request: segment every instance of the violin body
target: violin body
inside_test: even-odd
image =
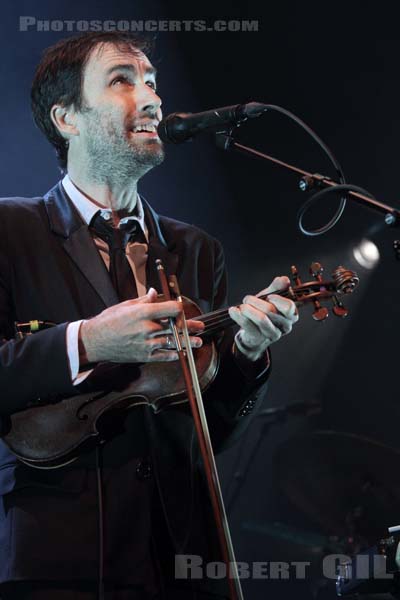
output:
[[[141,405],[148,405],[157,413],[171,406],[188,402],[186,387],[180,363],[176,361],[135,364],[121,364],[105,363],[97,365],[84,384],[89,391],[65,398],[48,399],[44,402],[39,399],[34,400],[30,406],[3,419],[3,426],[0,436],[10,449],[22,462],[37,468],[57,468],[70,463],[86,448],[105,441],[102,424],[107,424],[112,412],[122,411]],[[339,297],[354,292],[359,280],[357,274],[340,266],[335,269],[331,280],[324,280],[321,274],[323,270],[319,263],[312,263],[310,270],[314,280],[305,283],[301,282],[296,267],[292,267],[292,278],[295,286],[276,292],[292,300],[299,307],[309,303],[314,305],[313,318],[318,321],[326,320],[329,311],[319,303],[328,299],[333,299],[333,313],[341,318],[348,314]],[[193,351],[200,387],[203,392],[215,378],[219,364],[219,354],[211,338],[232,324],[227,307],[202,316],[198,305],[183,297],[183,308],[186,318],[200,320],[204,323],[203,346]],[[260,294],[259,298],[268,299],[268,294]]]
[[[28,408],[17,412],[4,419],[2,438],[12,452],[23,462],[33,467],[45,469],[61,467],[74,461],[79,453],[103,441],[101,430],[98,426],[107,413],[111,411],[123,411],[141,405],[148,405],[157,413],[171,406],[187,402],[185,386],[178,361],[168,362],[133,364],[99,364],[90,376],[91,390],[85,393],[57,400],[53,403],[41,404],[39,399]],[[205,338],[202,347],[193,350],[195,358],[201,389],[205,390],[214,379],[218,371],[219,359],[215,344],[210,338]],[[183,305],[186,318],[192,318],[200,315],[200,309],[191,301],[185,298]]]

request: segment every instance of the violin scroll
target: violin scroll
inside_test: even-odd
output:
[[[352,293],[359,283],[359,278],[355,272],[347,269],[342,266],[338,266],[332,273],[333,279],[336,284],[337,294],[343,294]]]
[[[333,271],[331,280],[324,280],[322,275],[324,270],[321,264],[317,262],[313,262],[310,266],[309,271],[314,280],[307,283],[302,283],[296,267],[292,265],[291,270],[292,280],[295,285],[289,289],[288,295],[298,306],[312,301],[314,307],[313,318],[317,321],[323,321],[328,317],[329,313],[328,309],[321,304],[322,300],[330,299],[333,303],[332,311],[334,315],[342,318],[348,315],[348,311],[341,301],[337,296],[352,293],[359,283],[359,277],[354,271],[347,269],[343,266],[339,266]]]

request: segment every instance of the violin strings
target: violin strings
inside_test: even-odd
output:
[[[226,315],[220,315],[222,316],[208,318],[203,320],[204,325],[205,323],[206,328],[210,327],[210,326],[218,324],[218,323],[229,322],[230,318],[228,313],[224,314]]]
[[[205,327],[204,333],[209,333],[215,331],[228,324],[232,321],[229,315],[229,309],[223,308],[203,315],[199,315],[193,319],[204,323]],[[285,297],[289,296],[289,292],[287,290],[283,291],[277,291],[280,295]],[[260,299],[266,299],[269,294],[264,294],[266,295],[260,296]]]
[[[231,319],[226,318],[226,319],[220,321],[213,324],[208,325],[206,328],[200,335],[204,334],[206,335],[220,330],[230,323],[232,323]]]
[[[229,322],[232,321],[230,317],[228,316],[225,317],[225,318],[212,321],[206,323],[206,328],[207,330],[211,327],[219,326]]]
[[[209,315],[204,316],[204,317],[202,320],[202,322],[206,324],[209,323],[218,321],[222,319],[222,320],[229,316],[228,312],[225,313],[220,315],[215,316]]]
[[[194,320],[202,321],[208,318],[209,317],[213,317],[221,315],[228,312],[228,310],[227,308],[223,308],[215,311],[194,317]]]
[[[219,325],[215,326],[211,326],[211,327],[196,335],[202,336],[216,333],[220,331],[224,328],[224,324],[223,326]]]

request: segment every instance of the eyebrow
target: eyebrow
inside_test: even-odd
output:
[[[116,71],[127,71],[136,75],[137,71],[136,67],[129,63],[125,64],[120,64],[114,65],[107,70],[106,73],[107,78],[109,76]],[[146,67],[145,72],[146,75],[150,75],[154,77],[155,78],[157,73],[157,69],[152,66],[148,66],[150,67]]]

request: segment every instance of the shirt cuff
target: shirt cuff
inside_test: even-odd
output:
[[[79,331],[83,320],[79,320],[68,324],[66,334],[66,343],[67,353],[72,384],[75,386],[83,382],[89,375],[93,369],[91,369],[80,371],[79,348]]]
[[[246,379],[253,380],[261,379],[266,374],[270,367],[270,359],[269,352],[267,349],[261,357],[254,361],[251,361],[244,353],[240,351],[240,339],[238,344],[237,342],[239,331],[235,334],[235,340],[233,346],[233,354],[237,365]]]

